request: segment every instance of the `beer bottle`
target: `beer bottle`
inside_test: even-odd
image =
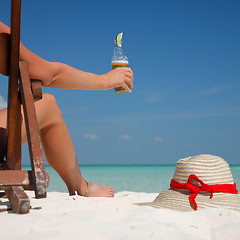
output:
[[[122,39],[123,31],[116,36],[115,41],[114,54],[112,58],[112,69],[114,69],[118,67],[129,67],[128,63],[128,59],[125,55],[123,51],[122,44]],[[122,87],[115,87],[114,89],[116,93],[123,93],[127,91]],[[129,87],[130,88],[129,84],[127,84]]]

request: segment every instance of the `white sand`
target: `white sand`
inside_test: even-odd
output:
[[[180,239],[199,240],[207,239],[216,240],[240,240],[240,212],[232,210],[210,208],[193,212],[184,213],[163,209],[157,209],[146,206],[137,206],[132,203],[152,201],[158,194],[154,193],[149,194],[145,193],[125,192],[116,193],[115,198],[111,199],[103,198],[87,198],[81,197],[77,200],[65,193],[49,192],[47,199],[34,199],[34,192],[26,192],[31,199],[31,204],[32,208],[29,214],[23,215],[18,215],[5,212],[0,214],[0,223],[1,229],[0,240],[17,239],[44,239],[84,239],[89,240],[93,239],[112,240],[129,239],[133,240],[162,239],[176,240]]]

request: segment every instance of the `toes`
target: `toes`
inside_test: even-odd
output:
[[[92,197],[109,197],[113,198],[114,196],[114,189],[112,187],[101,185],[92,185],[92,186],[89,190],[89,195],[87,196]]]
[[[104,185],[107,197],[109,197],[113,198],[114,196],[114,189],[111,187],[105,187]]]
[[[113,198],[114,197],[114,193],[109,193],[108,196],[109,197]]]

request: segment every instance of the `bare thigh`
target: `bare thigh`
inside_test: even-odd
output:
[[[36,111],[37,119],[39,130],[43,129],[45,127],[50,126],[53,122],[57,120],[61,114],[61,113],[57,105],[55,98],[50,94],[43,94],[43,99],[35,103],[35,107]],[[2,144],[5,141],[6,137],[7,115],[7,108],[0,110],[0,140]],[[23,108],[21,106],[21,111],[23,119],[22,124],[22,144],[24,144],[27,142],[26,129],[24,116],[23,112]]]
[[[2,130],[2,128],[6,129],[7,119],[7,108],[0,110],[0,127]]]

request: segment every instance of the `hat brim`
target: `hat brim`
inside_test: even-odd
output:
[[[164,208],[171,209],[179,211],[194,211],[194,208],[189,199],[190,192],[187,190],[179,190],[169,189],[160,193],[153,202],[143,203],[139,203],[136,205],[147,206],[151,206],[157,208]],[[222,208],[231,209],[235,210],[240,211],[240,194],[222,193],[214,193],[212,199],[209,192],[199,192],[195,200],[199,209],[208,208],[206,207]]]

